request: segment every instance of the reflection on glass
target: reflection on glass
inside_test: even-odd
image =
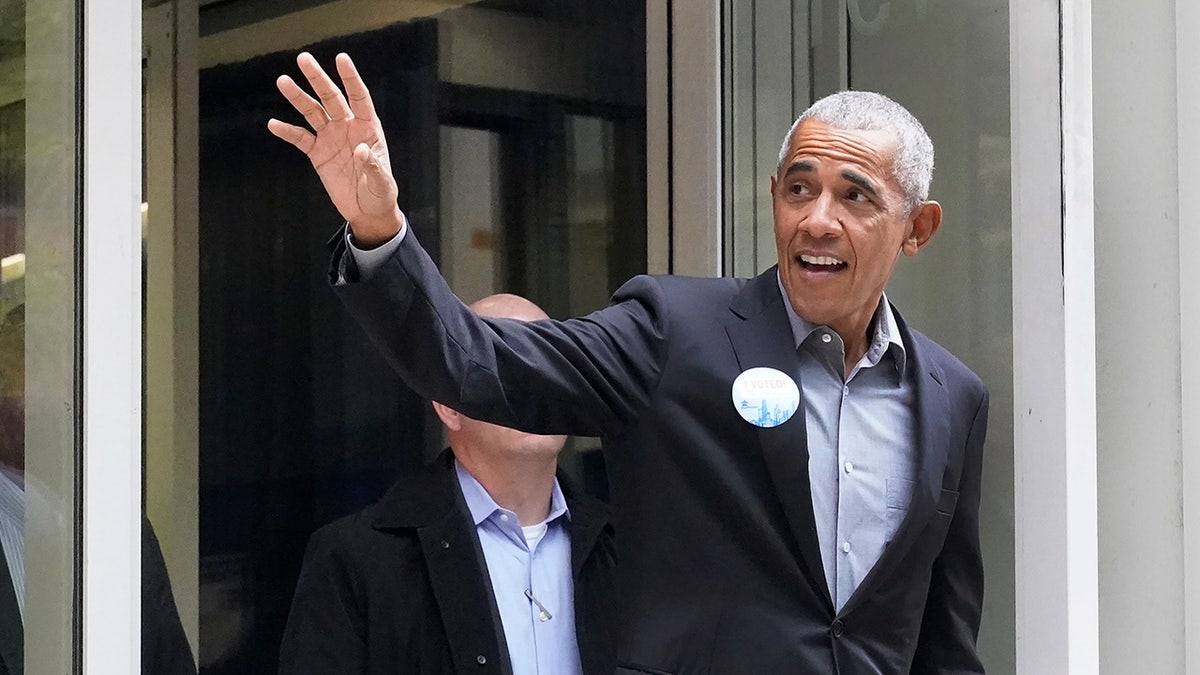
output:
[[[626,279],[613,279],[610,262],[615,253],[614,217],[614,154],[613,123],[600,117],[566,115],[567,159],[567,199],[569,295],[568,315],[580,316],[605,306],[615,285]],[[629,255],[631,251],[625,250],[620,255]]]
[[[23,626],[25,595],[24,551],[25,507],[25,257],[24,189],[25,105],[22,99],[0,107],[0,256],[0,548],[4,552],[0,564],[0,618],[16,610]]]
[[[902,103],[921,120],[934,142],[937,158],[930,198],[940,201],[946,214],[939,233],[915,261],[901,260],[887,291],[909,322],[948,348],[983,378],[991,393],[991,412],[986,449],[980,522],[987,583],[978,651],[989,672],[1006,673],[1015,671],[1015,603],[1012,432],[1012,309],[1010,200],[1008,0],[961,2],[954,0],[860,0],[775,2],[771,0],[726,1],[726,142],[728,204],[727,270],[741,276],[757,273],[775,262],[770,232],[771,206],[766,183],[776,167],[779,144],[791,121],[815,99],[844,88],[879,91]]]
[[[0,107],[0,481],[5,480],[4,476],[18,477],[18,484],[23,483],[25,441],[24,410],[25,366],[25,290],[24,165],[25,107],[22,99]]]
[[[527,296],[555,316],[583,313],[604,303],[615,286],[645,268],[645,13],[643,0],[612,0],[601,13],[584,0],[393,3],[306,2],[303,10],[268,0],[241,0],[200,6],[199,197],[199,571],[199,662],[204,673],[273,672],[306,542],[315,528],[375,502],[410,462],[444,447],[429,405],[403,386],[328,288],[326,241],[340,223],[308,165],[262,128],[267,117],[292,118],[271,83],[280,72],[296,74],[295,51],[306,46],[325,64],[340,50],[352,55],[382,119],[410,230],[446,269],[456,291],[469,301],[501,289]]]
[[[504,237],[499,174],[500,133],[492,131],[442,125],[440,132],[441,165],[440,169],[441,251],[440,268],[457,295],[468,303],[506,289],[504,282]]]
[[[985,460],[980,521],[987,585],[978,649],[989,673],[1015,672],[1015,607],[1012,427],[1012,321],[1008,0],[891,2],[861,0],[849,3],[850,84],[854,89],[877,90],[896,98],[921,120],[933,140],[937,154],[931,197],[943,205],[945,216],[937,236],[914,264],[901,263],[887,291],[909,320],[953,352],[986,381],[992,395]]]
[[[0,0],[0,551],[0,672],[69,672],[72,667],[72,611],[77,589],[74,573],[74,473],[77,426],[73,410],[76,402],[74,241],[78,220],[74,167],[75,147],[74,3],[55,0],[30,4],[20,0]]]

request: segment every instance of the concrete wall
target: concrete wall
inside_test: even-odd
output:
[[[1110,0],[1092,2],[1095,182],[1097,436],[1100,670],[1105,673],[1185,673],[1185,586],[1181,374],[1180,272],[1180,232],[1179,196],[1187,187],[1178,161],[1177,68],[1175,2],[1131,3]],[[1200,664],[1192,663],[1189,672],[1200,672]]]

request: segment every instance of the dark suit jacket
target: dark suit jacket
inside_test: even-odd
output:
[[[280,674],[366,674],[511,673],[506,644],[479,541],[459,487],[449,451],[431,463],[403,476],[377,504],[319,529],[309,541],[281,649]],[[612,588],[615,549],[605,504],[578,494],[559,476],[570,513],[569,530],[574,581],[576,628],[582,665],[586,674],[611,673],[615,665]]]
[[[917,483],[908,514],[892,542],[841,611],[835,611],[823,572],[810,491],[804,406],[785,424],[764,430],[744,422],[734,409],[730,386],[739,373],[753,367],[772,366],[799,381],[798,357],[773,268],[751,280],[638,276],[619,289],[609,307],[578,320],[523,322],[477,318],[452,295],[410,230],[394,255],[367,280],[361,280],[340,236],[333,239],[335,291],[411,387],[477,418],[532,431],[602,436],[608,465],[614,517],[623,556],[617,584],[622,620],[617,651],[621,673],[925,673],[982,672],[975,645],[981,610],[983,577],[978,535],[981,458],[986,425],[987,393],[980,380],[952,355],[899,320],[915,394]]]

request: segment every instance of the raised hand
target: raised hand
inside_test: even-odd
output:
[[[377,117],[369,92],[348,55],[339,53],[334,61],[345,91],[345,96],[310,53],[298,54],[297,63],[319,99],[314,99],[287,75],[280,76],[276,82],[278,89],[305,119],[312,130],[273,119],[268,120],[268,130],[274,135],[292,144],[308,156],[336,208],[349,223],[356,242],[365,248],[373,247],[393,237],[403,225],[403,218],[397,204],[398,188],[391,171],[390,161],[382,127]]]

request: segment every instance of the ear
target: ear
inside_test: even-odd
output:
[[[910,227],[907,237],[903,240],[901,249],[906,256],[913,256],[928,243],[939,228],[942,218],[942,209],[939,203],[935,201],[926,201],[917,207],[910,217],[909,222]]]
[[[778,181],[778,177],[774,172],[770,177],[769,184],[770,194],[774,196]]]
[[[462,425],[462,416],[459,412],[436,401],[432,403],[433,409],[446,428],[450,431],[459,431]]]

